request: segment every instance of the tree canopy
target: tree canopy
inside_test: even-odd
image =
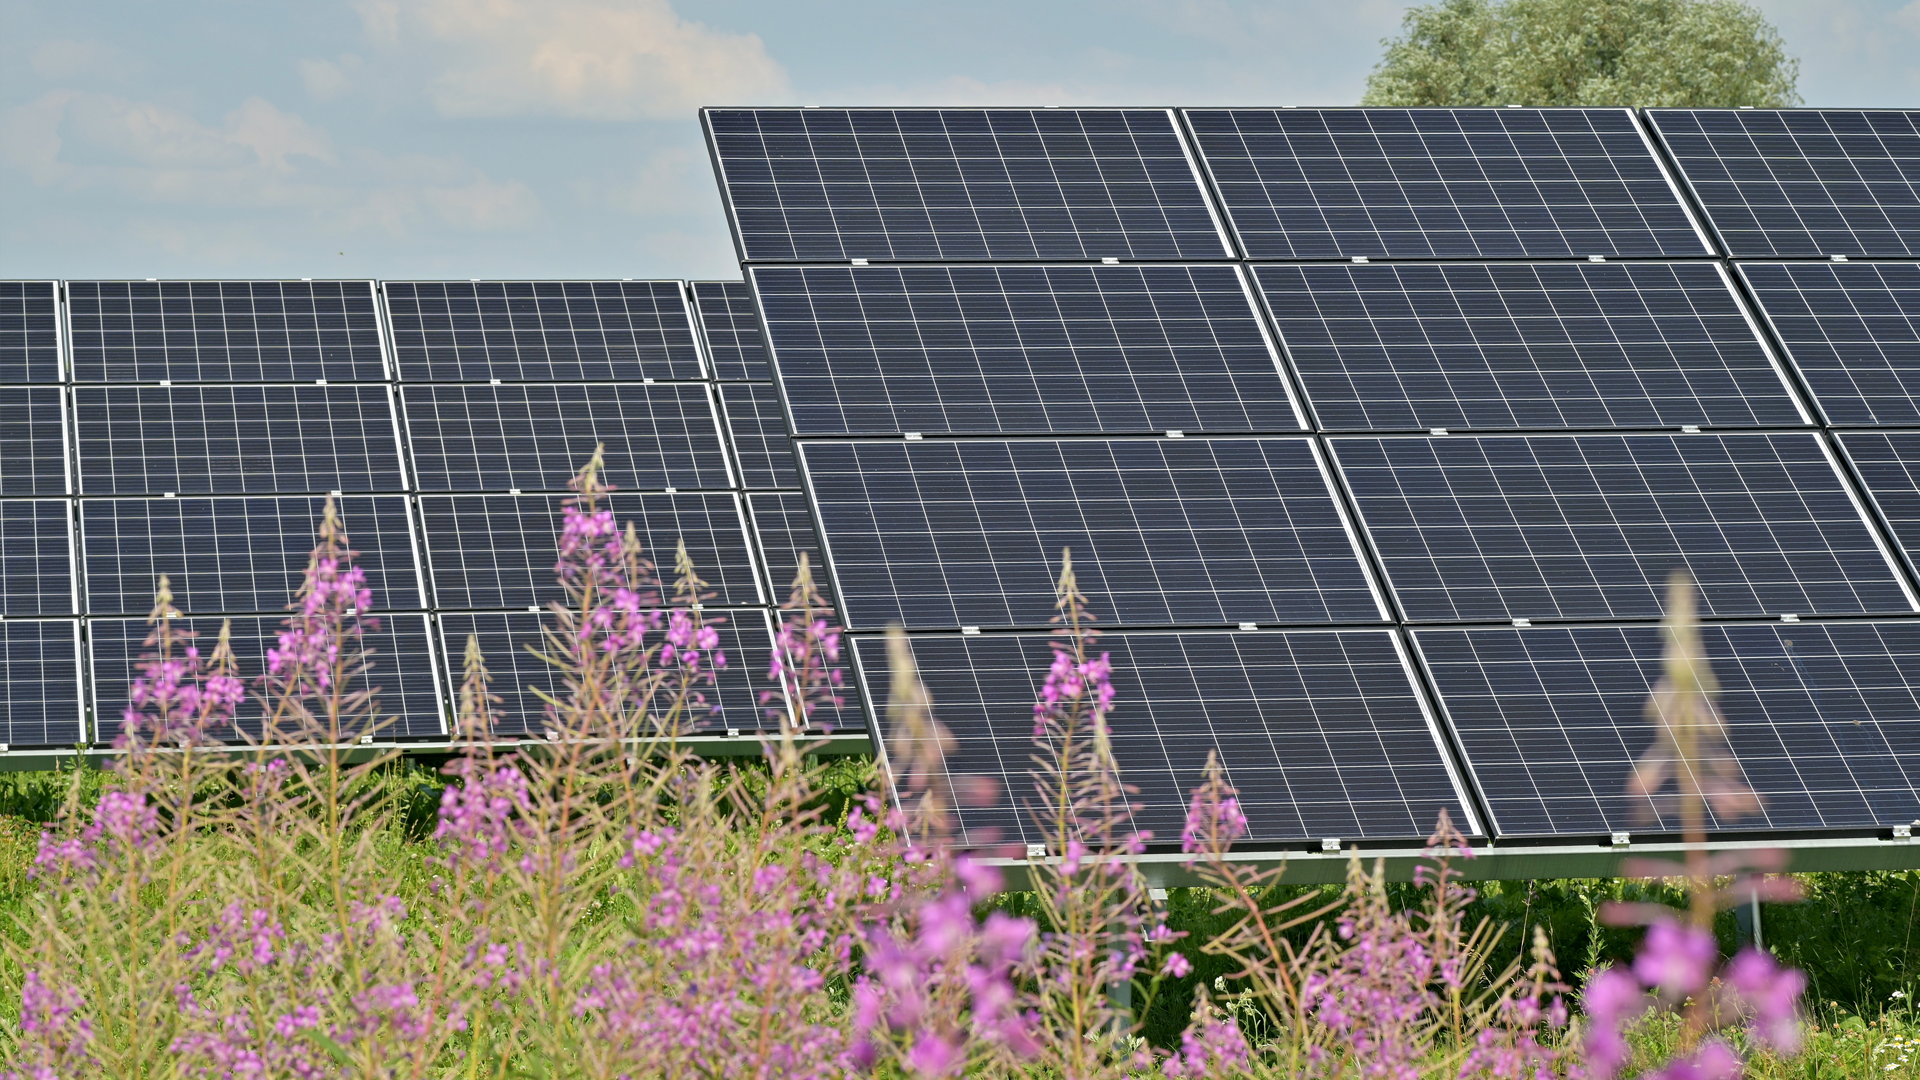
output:
[[[1781,107],[1797,104],[1798,61],[1787,54],[1781,35],[1752,7],[1737,0],[1443,0],[1408,11],[1401,36],[1383,41],[1387,52],[1370,76],[1362,104],[1399,107],[1492,105],[1682,107]]]

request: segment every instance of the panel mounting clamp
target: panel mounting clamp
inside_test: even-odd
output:
[[[1254,631],[1259,629],[1258,624],[1254,622],[1241,622],[1237,625],[1240,631]]]
[[[979,626],[962,626],[961,631],[963,635],[972,636],[978,635],[982,632]]]
[[[1626,832],[1613,832],[1610,837],[1611,845],[1616,848],[1622,848],[1629,847],[1631,843],[1630,834]]]
[[[851,261],[851,265],[856,266],[866,266],[870,265],[869,259],[863,258],[853,258]]]
[[[1342,840],[1339,838],[1324,838],[1321,842],[1321,849],[1323,852],[1336,853],[1342,851]]]
[[[1117,265],[1120,263],[1120,259],[1116,257],[1102,257],[1101,262],[1104,265]]]

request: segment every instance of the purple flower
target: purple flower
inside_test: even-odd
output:
[[[1165,975],[1175,979],[1182,979],[1191,972],[1192,966],[1189,960],[1179,951],[1169,952],[1164,962],[1163,971]]]
[[[1644,942],[1633,964],[1634,973],[1642,983],[1674,998],[1696,993],[1706,986],[1718,953],[1717,946],[1710,932],[1702,928],[1668,919],[1655,922],[1650,926]]]
[[[1590,1077],[1611,1078],[1627,1063],[1630,1052],[1622,1031],[1625,1021],[1645,1010],[1648,1004],[1644,988],[1632,974],[1619,968],[1608,967],[1589,979],[1582,994],[1582,1004],[1589,1021],[1583,1038],[1582,1053]]]
[[[1675,1059],[1654,1073],[1649,1074],[1648,1080],[1739,1080],[1743,1073],[1742,1061],[1725,1043],[1715,1039],[1704,1043],[1692,1057]]]
[[[1769,953],[1749,948],[1735,956],[1723,973],[1724,980],[1751,1012],[1750,1030],[1756,1041],[1786,1056],[1799,1052],[1802,1036],[1797,1002],[1806,988],[1806,978],[1800,971],[1781,968]]]
[[[1250,1071],[1250,1050],[1235,1020],[1230,1018],[1222,1022],[1217,1016],[1207,1015],[1182,1033],[1182,1046],[1161,1065],[1164,1072],[1169,1077],[1197,1080],[1201,1078],[1223,1077]]]
[[[461,778],[461,782],[443,790],[434,838],[441,842],[449,860],[496,870],[514,837],[522,830],[515,815],[529,809],[528,781],[518,767],[507,762],[490,769],[474,758],[463,758],[447,766],[445,771]]]

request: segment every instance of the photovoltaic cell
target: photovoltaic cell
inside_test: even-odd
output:
[[[1655,625],[1416,631],[1414,637],[1500,835],[1604,835],[1614,831],[1678,833],[1682,827],[1672,785],[1657,799],[1630,796],[1627,789],[1634,762],[1655,747],[1656,728],[1643,718],[1647,698],[1662,673],[1663,630]],[[1920,621],[1838,621],[1796,624],[1704,624],[1700,635],[1720,687],[1718,702],[1726,724],[1726,745],[1744,781],[1763,800],[1758,812],[1740,817],[1707,810],[1711,830],[1875,828],[1920,818],[1920,683]]]
[[[762,559],[768,573],[771,603],[780,604],[789,601],[798,572],[799,556],[803,551],[808,557],[810,570],[822,599],[830,606],[837,607],[831,587],[831,576],[821,555],[816,532],[804,493],[753,493],[745,496]]]
[[[61,379],[58,308],[55,283],[51,281],[0,281],[0,383],[57,382]]]
[[[751,489],[794,489],[800,486],[787,427],[776,389],[769,383],[739,383],[720,386],[720,399],[737,460],[741,468],[741,486]]]
[[[0,614],[8,618],[76,614],[72,546],[70,541],[68,504],[63,500],[38,499],[0,499]]]
[[[1456,258],[1713,255],[1628,109],[1284,109],[1188,110],[1185,114],[1242,248],[1249,258],[1441,257]]]
[[[1248,291],[1235,266],[1059,266],[756,268],[750,271],[766,316],[772,349],[798,435],[931,433],[1028,434],[1203,432],[1293,432],[1305,427],[1288,394],[1276,351],[1261,329]]]
[[[1729,254],[1734,257],[1849,255],[1920,256],[1920,111],[1862,110],[1652,109],[1648,113]]]
[[[1920,432],[1880,432],[1856,431],[1841,433],[1838,438],[1872,499],[1910,559],[1920,565]]]
[[[81,700],[78,621],[74,620],[0,622],[0,736],[10,748],[33,746],[71,746],[82,742],[83,706]]]
[[[1912,263],[1740,263],[1736,267],[1749,284],[1765,316],[1828,419],[1835,425],[1891,425],[1920,423],[1920,264]]]
[[[565,598],[555,575],[564,495],[456,495],[420,497],[425,544],[437,608],[446,609],[526,608]],[[601,508],[611,510],[619,528],[634,524],[645,554],[671,589],[677,542],[684,541],[698,573],[717,594],[712,603],[747,606],[765,602],[749,550],[738,496],[723,493],[633,494],[617,492],[607,497]]]
[[[75,379],[80,382],[381,380],[386,377],[373,284],[368,281],[72,281],[67,290]]]
[[[1297,439],[1209,439],[803,442],[801,448],[848,629],[986,627],[1048,627],[1063,548],[1071,550],[1075,571],[1103,626],[1174,626],[1375,621],[1385,619],[1309,440]]]
[[[1039,109],[954,110],[710,109],[704,112],[744,261],[842,261],[854,258],[926,261],[1125,258],[1159,259],[1231,257],[1170,112],[1163,110]]]
[[[679,281],[623,281],[391,282],[383,283],[401,378],[409,381],[578,380],[701,379],[703,375],[685,299]]]
[[[419,488],[426,491],[518,489],[560,491],[592,455],[597,444],[605,445],[605,481],[623,489],[699,488],[726,489],[731,485],[714,409],[704,384],[432,385],[404,386],[402,397]]]
[[[0,386],[0,496],[59,495],[69,493],[65,449],[65,410],[63,392],[59,387]]]
[[[1276,632],[1109,633],[1100,640],[1099,650],[1112,653],[1116,704],[1107,721],[1120,774],[1139,789],[1130,828],[1152,830],[1155,844],[1176,843],[1184,825],[1190,791],[1203,781],[1209,752],[1217,752],[1248,821],[1247,840],[1257,843],[1310,839],[1421,838],[1430,834],[1443,808],[1464,831],[1477,831],[1391,632],[1382,630],[1302,631]],[[999,786],[997,805],[958,809],[963,843],[1041,841],[1023,806],[1032,800],[1030,724],[1006,722],[1029,712],[1052,658],[1047,636],[1038,635],[910,636],[918,670],[956,743],[943,755],[949,776],[964,784],[982,777]],[[856,637],[853,645],[871,691],[887,669],[886,643],[875,637]]]
[[[163,499],[86,499],[79,504],[89,614],[144,616],[152,610],[158,577],[168,575],[175,606],[186,615],[283,611],[292,602],[310,560],[325,501],[323,497],[231,497]],[[374,596],[373,610],[424,609],[404,496],[348,497],[338,500],[339,514]]]
[[[1411,621],[1660,617],[1670,572],[1685,567],[1700,586],[1702,616],[1910,612],[1917,608],[1815,433],[1741,435],[1638,435],[1340,438],[1329,441],[1403,613]]]
[[[380,719],[388,722],[373,733],[383,739],[441,735],[443,731],[440,690],[426,616],[422,614],[383,615],[380,628],[366,632],[362,643],[373,651],[371,672],[349,683],[350,691],[376,687]],[[135,664],[151,650],[144,645],[151,628],[143,619],[89,619],[89,638],[96,708],[102,742],[117,736]],[[279,616],[233,617],[231,639],[240,678],[251,686],[265,671],[267,649],[275,646],[283,622]],[[257,739],[262,735],[266,712],[250,693],[238,710],[235,727],[213,735],[234,740],[241,733]],[[222,618],[204,617],[175,620],[175,627],[196,632],[202,655],[209,654],[218,638]]]
[[[272,493],[405,490],[392,399],[385,385],[78,387],[74,392],[81,493],[98,495]]]
[[[1808,422],[1716,263],[1575,263],[1261,265],[1254,271],[1319,422],[1329,430],[1521,429],[1710,426],[1798,426]]]
[[[693,293],[714,378],[723,381],[766,381],[771,379],[752,291],[745,282],[692,282]]]

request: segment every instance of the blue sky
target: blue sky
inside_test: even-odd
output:
[[[783,0],[185,0],[157,3],[0,0],[0,277],[737,277],[695,111],[700,104],[956,105],[1015,104],[1351,104],[1407,5],[1389,0],[1245,3],[1234,0],[967,0],[963,3]],[[1762,0],[1802,65],[1801,92],[1809,105],[1913,106],[1920,102],[1920,0]]]

